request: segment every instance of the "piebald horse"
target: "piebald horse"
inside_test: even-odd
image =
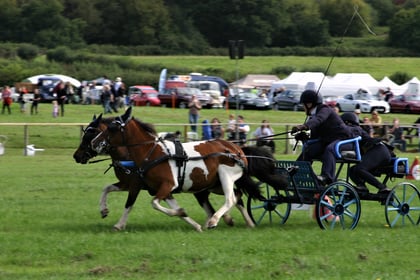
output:
[[[234,184],[243,192],[256,199],[263,199],[257,184],[251,178],[246,171],[248,163],[245,155],[238,145],[223,140],[203,141],[178,144],[158,138],[153,126],[130,117],[131,110],[128,110],[125,114],[107,125],[107,129],[99,133],[91,142],[91,146],[98,154],[108,147],[115,149],[122,147],[126,147],[129,157],[136,163],[137,171],[145,184],[155,195],[152,201],[152,207],[170,216],[177,216],[189,218],[184,209],[174,206],[172,210],[162,206],[160,202],[169,198],[173,192],[183,192],[198,193],[203,191],[216,192],[222,191],[225,197],[225,203],[206,223],[207,229],[216,227],[221,217],[235,205],[238,199],[234,192]],[[195,221],[184,219],[200,232],[201,228]],[[246,211],[242,214],[253,224]]]
[[[110,192],[119,191],[129,191],[124,212],[118,223],[114,225],[114,230],[121,230],[125,228],[129,214],[141,189],[145,189],[150,191],[147,186],[142,186],[143,182],[136,171],[136,169],[131,160],[128,156],[128,152],[126,147],[107,148],[106,153],[112,157],[112,164],[109,166],[113,167],[115,174],[119,181],[105,187],[102,192],[100,200],[100,211],[102,218],[108,217],[109,211],[107,204],[107,196]],[[92,122],[84,129],[81,143],[73,155],[73,157],[77,163],[85,164],[91,159],[97,156],[97,152],[92,149],[90,143],[101,131],[105,130],[108,124],[115,120],[115,117],[106,118],[102,118],[102,113],[97,119],[95,115]],[[198,193],[194,193],[194,195],[201,206],[206,212],[209,220],[215,212],[208,198],[210,192],[204,191]],[[227,224],[233,226],[233,220],[231,216],[227,214],[222,217]],[[241,199],[237,206],[242,214],[245,210]],[[169,205],[178,205],[171,195],[169,198]],[[249,226],[254,226],[245,219]]]

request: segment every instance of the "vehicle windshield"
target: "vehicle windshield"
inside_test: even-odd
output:
[[[407,95],[406,97],[405,95],[405,100],[408,101],[420,101],[420,95]]]

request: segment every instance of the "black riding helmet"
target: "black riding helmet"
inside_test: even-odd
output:
[[[359,125],[359,120],[356,114],[355,114],[351,112],[346,112],[348,113],[343,113],[341,116],[342,120],[347,124],[360,126]]]
[[[300,99],[300,103],[304,104],[305,107],[307,107],[307,112],[309,115],[309,110],[310,110],[316,106],[316,105],[321,104],[323,103],[322,98],[322,96],[313,90],[306,90],[302,92]],[[312,105],[311,108],[309,108],[305,105],[309,103],[313,104]]]

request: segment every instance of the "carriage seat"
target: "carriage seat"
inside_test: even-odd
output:
[[[390,177],[402,178],[409,173],[409,163],[408,158],[403,158],[393,157],[390,162],[389,164],[379,167],[375,170],[374,169],[373,173],[375,176],[379,177],[383,174],[385,174]]]
[[[352,163],[361,161],[360,143],[361,137],[359,136],[354,138],[343,140],[342,140],[336,143],[335,148],[335,155],[337,159],[337,162]],[[342,150],[342,146],[348,144],[352,144],[352,150]]]

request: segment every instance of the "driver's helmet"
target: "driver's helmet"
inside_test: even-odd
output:
[[[307,90],[303,91],[301,96],[300,99],[300,103],[304,103],[321,104],[322,102],[322,96],[313,90]]]
[[[348,113],[344,113],[341,115],[341,119],[347,124],[355,125],[359,125],[359,120],[356,114],[351,112],[346,112]]]

